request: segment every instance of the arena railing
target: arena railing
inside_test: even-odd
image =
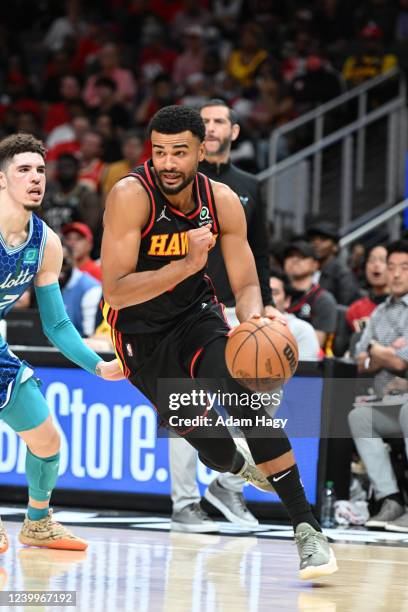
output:
[[[260,181],[266,183],[267,193],[268,218],[274,223],[276,237],[283,237],[286,225],[292,232],[303,233],[308,217],[322,215],[337,223],[342,234],[346,234],[359,224],[358,216],[362,218],[373,210],[383,212],[403,199],[405,187],[405,160],[407,147],[406,86],[402,73],[396,68],[361,85],[306,114],[274,130],[270,138],[270,167],[257,174]],[[299,129],[312,133],[311,143],[282,160],[278,160],[282,137],[289,143]],[[332,111],[341,112],[352,107],[356,110],[356,118],[329,134],[327,129]],[[382,101],[382,93],[386,87],[394,94],[386,101]],[[370,96],[379,96],[374,105]]]

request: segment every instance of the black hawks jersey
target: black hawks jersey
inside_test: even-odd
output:
[[[156,270],[169,263],[185,257],[188,251],[187,231],[208,224],[212,224],[212,232],[217,240],[219,226],[210,179],[198,172],[194,180],[193,190],[195,205],[192,211],[186,215],[172,206],[157,186],[150,160],[142,166],[137,167],[128,175],[138,179],[148,194],[150,202],[150,217],[142,232],[136,272]],[[103,302],[104,317],[114,332],[129,334],[138,334],[164,332],[170,329],[187,315],[205,307],[216,300],[211,281],[205,273],[205,268],[164,293],[143,303],[117,310],[111,309],[107,303]]]

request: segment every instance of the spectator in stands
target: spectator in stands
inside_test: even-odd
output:
[[[90,128],[90,121],[84,108],[79,112],[70,117],[69,122],[59,125],[53,129],[47,138],[46,143],[48,150],[47,157],[47,161],[54,161],[63,153],[74,153],[79,152],[80,146],[83,136]]]
[[[237,25],[240,21],[244,3],[243,0],[213,0],[212,5],[212,11],[213,23],[220,28],[223,33],[228,36],[236,32]]]
[[[180,87],[184,87],[185,82],[191,75],[202,72],[205,52],[204,37],[204,32],[201,26],[189,26],[184,35],[184,50],[177,58],[174,63],[173,74],[173,81]]]
[[[373,486],[376,499],[381,502],[380,511],[369,519],[365,526],[397,531],[408,532],[408,518],[391,463],[389,453],[382,438],[397,436],[405,438],[405,451],[408,459],[408,420],[407,383],[406,376],[408,364],[408,241],[399,241],[388,246],[387,265],[387,280],[391,295],[375,310],[370,318],[357,347],[357,360],[359,372],[374,375],[374,387],[377,398],[376,403],[358,403],[348,416],[353,438],[370,480]],[[384,396],[393,392],[392,402],[384,400]]]
[[[176,101],[175,90],[174,85],[169,75],[159,73],[148,85],[146,94],[144,98],[136,108],[134,114],[134,121],[137,126],[146,126],[155,113],[164,106],[173,105]]]
[[[267,57],[267,52],[264,46],[264,42],[263,29],[257,24],[253,22],[244,25],[240,38],[240,46],[232,51],[228,61],[228,65],[227,69],[230,75],[245,88],[249,88],[253,85],[256,73],[261,64]]]
[[[79,182],[84,185],[88,186],[90,190],[99,193],[103,179],[106,170],[106,166],[102,159],[103,149],[103,137],[96,129],[89,129],[83,136],[80,145],[79,157],[80,163]]]
[[[101,113],[97,118],[95,124],[95,129],[101,134],[103,142],[102,147],[102,160],[107,164],[114,163],[122,158],[121,150],[120,136],[117,132],[122,133],[123,129],[116,130],[109,114]]]
[[[96,325],[96,319],[99,305],[102,295],[102,288],[99,282],[86,273],[79,270],[75,266],[70,248],[65,244],[63,244],[63,261],[59,281],[62,295],[67,314],[81,336],[90,336],[94,334]]]
[[[332,49],[342,47],[347,40],[350,40],[353,35],[353,23],[351,17],[353,0],[320,0],[315,15],[315,30],[320,42],[324,47]]]
[[[395,31],[395,25],[397,13],[396,3],[388,0],[364,0],[356,10],[356,18],[361,27],[365,27],[369,24],[376,24],[380,26],[384,35],[384,40],[388,45],[391,41]]]
[[[362,286],[365,284],[365,276],[366,250],[365,245],[358,241],[350,245],[348,258],[347,259],[347,263],[349,267],[352,271],[359,285]]]
[[[41,95],[42,99],[52,103],[60,101],[61,82],[64,77],[72,74],[72,69],[69,55],[65,50],[61,49],[53,54],[45,68],[45,75],[42,80]]]
[[[42,138],[42,133],[38,119],[36,115],[32,112],[26,111],[18,114],[16,126],[16,131],[19,132],[31,134],[37,138]]]
[[[51,51],[58,51],[63,48],[65,40],[69,36],[77,36],[83,34],[85,30],[85,23],[81,19],[81,3],[76,0],[67,0],[65,3],[65,14],[62,16],[55,19],[51,24],[47,32],[43,41],[44,45]]]
[[[395,32],[395,36],[398,41],[406,41],[408,38],[408,0],[399,0],[399,11],[397,16]]]
[[[291,304],[287,310],[301,319],[310,323],[315,330],[319,341],[320,347],[324,348],[329,337],[336,332],[336,301],[332,295],[318,284],[313,282],[313,278],[318,266],[317,256],[311,244],[305,241],[297,241],[287,246],[284,252],[284,271],[288,276],[293,288]]]
[[[280,125],[293,118],[293,100],[287,88],[278,74],[277,66],[270,60],[266,60],[262,64],[257,72],[255,83],[256,88],[253,94],[253,98],[254,102],[247,120],[250,124],[259,129],[262,135],[269,135],[272,129]]]
[[[71,111],[71,107],[73,104],[77,106],[81,101],[81,90],[78,78],[73,75],[67,75],[62,78],[60,84],[60,101],[54,103],[49,106],[46,112],[43,125],[44,131],[48,134],[57,127],[69,123],[72,116]]]
[[[184,0],[183,4],[184,6],[183,10],[178,12],[171,24],[171,31],[172,39],[177,43],[186,31],[192,26],[198,26],[203,29],[211,22],[211,13],[196,0]]]
[[[313,54],[308,57],[305,64],[305,69],[304,73],[294,78],[291,83],[290,91],[295,103],[297,113],[301,114],[338,96],[342,93],[343,87],[343,83],[340,75],[332,67],[328,61],[324,59],[321,55]]]
[[[85,74],[88,65],[96,59],[104,40],[104,32],[103,23],[100,17],[96,15],[90,15],[85,26],[85,32],[77,38],[77,46],[71,63],[73,71],[77,74]]]
[[[339,304],[347,306],[357,299],[361,298],[361,291],[352,272],[338,255],[338,247],[339,237],[338,232],[333,223],[323,221],[317,222],[308,228],[307,235],[313,246],[319,261],[319,271],[316,276],[320,286],[330,292]]]
[[[289,84],[298,76],[302,75],[304,73],[307,59],[310,55],[316,52],[316,43],[309,32],[305,31],[300,31],[296,33],[293,43],[288,42],[286,46],[287,48],[285,52],[286,58],[282,63],[281,69],[285,82]]]
[[[136,82],[132,73],[126,69],[120,67],[120,54],[117,45],[112,43],[108,43],[103,45],[98,55],[100,66],[100,71],[96,74],[91,75],[86,82],[84,92],[84,100],[89,107],[97,107],[101,102],[100,93],[95,85],[100,76],[108,77],[114,80],[117,86],[116,95],[116,102],[130,105],[133,103],[136,93]]]
[[[65,242],[71,250],[72,257],[75,265],[81,272],[85,272],[100,282],[102,281],[101,267],[96,261],[91,258],[91,253],[93,246],[93,234],[88,225],[80,222],[73,222],[63,226],[61,232],[65,239]]]
[[[343,76],[349,86],[354,87],[365,81],[381,74],[383,74],[397,66],[397,59],[395,55],[385,53],[383,42],[383,32],[379,26],[371,22],[361,30],[360,34],[361,46],[361,52],[348,57],[343,67]]]
[[[385,301],[389,293],[389,289],[387,283],[387,250],[385,246],[379,245],[371,248],[368,252],[365,267],[365,272],[368,289],[368,294],[352,303],[348,308],[346,312],[346,319],[352,331],[359,334],[365,327],[371,315],[378,305]]]
[[[63,154],[58,158],[56,166],[56,180],[48,182],[46,191],[42,206],[42,216],[49,226],[58,233],[62,225],[76,221],[85,222],[94,232],[100,226],[102,218],[102,209],[99,197],[86,186],[79,183],[79,160],[71,154]]]
[[[256,138],[256,143],[261,167],[267,167],[270,147],[270,135],[273,129],[281,125],[294,117],[293,111],[294,107],[293,100],[288,90],[287,86],[283,83],[281,78],[277,77],[273,66],[269,61],[265,61],[260,68],[256,79],[253,100],[250,110],[246,118],[246,123],[249,129]],[[279,139],[278,159],[281,159],[287,155],[288,151],[286,139],[284,137]]]
[[[277,309],[284,314],[287,319],[289,328],[296,339],[298,345],[299,355],[299,360],[314,360],[318,358],[320,353],[320,347],[316,332],[310,323],[299,318],[287,311],[290,307],[292,290],[288,276],[279,270],[271,270],[270,285],[273,298]]]
[[[102,114],[108,114],[110,117],[114,128],[117,133],[121,130],[129,128],[130,118],[129,113],[125,105],[117,101],[117,86],[115,81],[113,78],[105,76],[99,76],[96,80],[94,85],[96,94],[99,101],[92,109],[91,116],[94,121]]]
[[[107,194],[116,183],[119,180],[125,176],[134,168],[144,161],[143,157],[144,147],[144,142],[139,132],[134,131],[130,131],[125,133],[122,140],[122,153],[123,159],[108,165],[105,176],[103,181],[102,190],[104,194]]]
[[[149,42],[142,47],[139,59],[139,68],[143,79],[147,84],[160,74],[171,75],[173,72],[174,64],[178,54],[175,50],[167,46],[162,28],[154,30],[151,34]]]
[[[210,86],[216,87],[216,83],[223,75],[223,67],[220,54],[217,48],[210,48],[206,50],[204,55],[203,60],[202,72],[207,81]],[[216,97],[215,95],[211,95],[211,97]]]

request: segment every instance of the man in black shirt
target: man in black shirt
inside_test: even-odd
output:
[[[206,138],[205,142],[206,158],[199,166],[199,170],[212,180],[226,184],[237,193],[244,209],[247,223],[248,242],[254,255],[260,284],[263,302],[265,307],[273,304],[269,283],[268,240],[265,207],[260,191],[260,184],[256,177],[239,169],[231,163],[230,155],[232,142],[238,138],[240,129],[235,113],[221,100],[211,100],[201,108],[201,115],[206,126]],[[226,306],[230,308],[235,306],[233,294],[229,283],[220,249],[220,245],[218,241],[208,261],[208,273],[213,282],[218,299]]]
[[[206,137],[205,142],[206,158],[199,166],[199,171],[213,180],[226,184],[236,192],[239,197],[245,212],[247,224],[248,241],[254,255],[266,314],[273,303],[269,284],[268,241],[266,226],[265,207],[260,195],[260,185],[255,177],[237,168],[231,163],[230,154],[232,142],[237,139],[240,129],[234,112],[221,100],[210,100],[200,111],[206,127]],[[172,529],[183,531],[209,532],[218,530],[218,525],[203,512],[199,504],[200,496],[196,481],[197,451],[183,439],[169,437],[173,508]],[[258,521],[247,509],[242,496],[244,481],[236,475],[223,473],[218,475],[205,492],[204,498],[222,512],[227,519],[249,529],[257,526]],[[226,307],[226,315],[230,326],[239,325],[235,312],[235,301],[227,275],[219,241],[218,240],[208,259],[208,273],[214,286],[217,297]]]
[[[307,235],[313,246],[319,262],[320,272],[318,279],[317,279],[321,287],[332,293],[338,304],[346,305],[347,306],[362,296],[362,292],[352,271],[342,260],[338,255],[338,247],[339,237],[338,232],[333,223],[323,221],[314,224],[308,228]]]
[[[332,295],[318,284],[313,282],[313,275],[317,268],[317,257],[311,244],[304,241],[297,241],[288,245],[284,252],[284,269],[290,280],[293,289],[292,300],[288,312],[294,314],[299,318],[308,322],[314,327],[321,347],[325,348],[328,337],[336,331],[336,301]]]

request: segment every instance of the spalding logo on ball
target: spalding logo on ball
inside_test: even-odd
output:
[[[298,363],[298,348],[296,340],[286,325],[277,319],[273,320],[262,318],[244,322],[234,329],[228,339],[225,350],[226,365],[232,377],[238,379],[239,383],[254,391],[270,391],[278,388],[290,379],[296,371]]]

